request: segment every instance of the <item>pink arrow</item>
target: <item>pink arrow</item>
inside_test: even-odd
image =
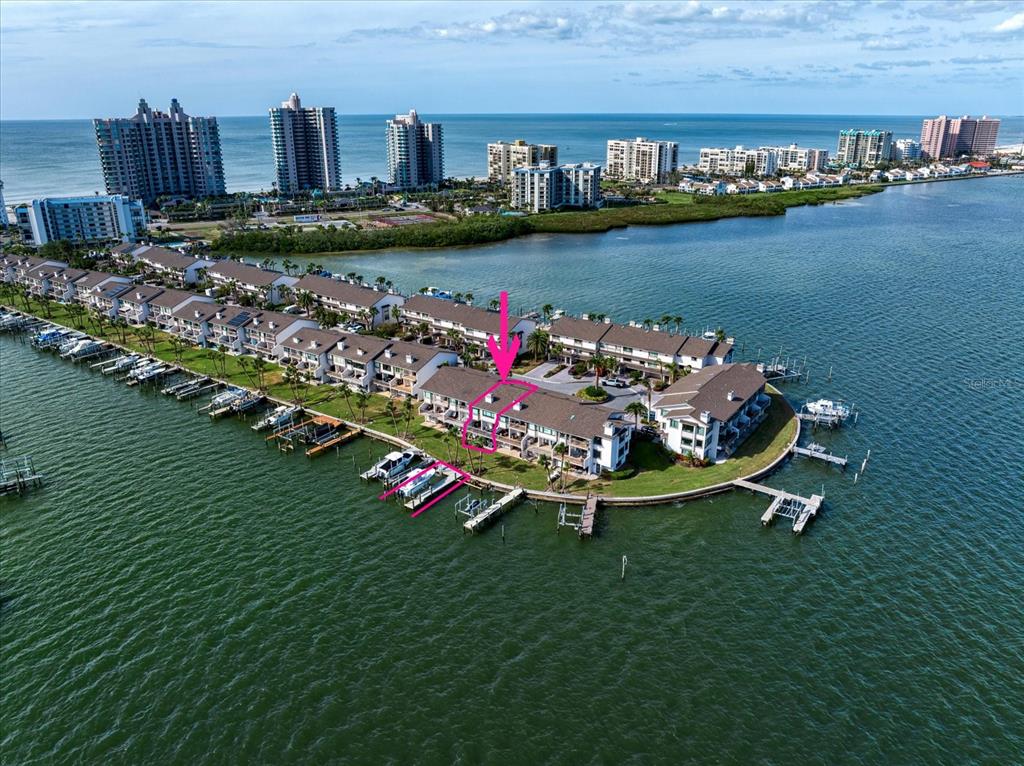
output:
[[[493,336],[489,336],[487,340],[488,348],[497,367],[502,381],[508,378],[517,356],[520,344],[519,336],[509,338],[508,325],[508,293],[504,290],[500,295],[500,336],[498,340]]]

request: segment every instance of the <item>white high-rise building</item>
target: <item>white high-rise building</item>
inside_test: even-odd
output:
[[[444,179],[443,127],[440,123],[425,123],[420,121],[415,110],[411,110],[407,115],[397,115],[387,122],[388,183],[405,189],[440,184]]]
[[[851,165],[861,167],[872,167],[891,159],[892,131],[871,130],[869,131],[850,129],[840,131],[836,159],[840,165]]]
[[[698,166],[702,172],[713,175],[744,176],[766,176],[775,174],[777,170],[777,156],[774,151],[766,149],[747,149],[742,146],[738,146],[732,149],[726,148],[701,148]]]
[[[823,170],[828,162],[828,150],[809,148],[802,148],[795,144],[787,146],[762,146],[760,150],[771,152],[775,155],[775,163],[778,170],[811,172]]]
[[[512,176],[510,205],[514,208],[525,209],[537,212],[565,207],[587,208],[600,206],[601,200],[600,180],[602,171],[599,165],[588,163],[568,164],[556,167],[544,162],[539,165],[514,169]]]
[[[678,143],[669,141],[653,141],[643,137],[632,139],[617,139],[608,141],[605,174],[609,178],[647,183],[663,183],[667,181],[668,175],[678,168]]]
[[[3,183],[0,179],[0,229],[5,229],[9,223],[9,218],[3,194]]]
[[[76,243],[107,242],[117,240],[125,242],[137,240],[146,231],[146,215],[142,202],[119,195],[95,195],[79,197],[38,199],[15,208],[16,221],[26,240],[40,246],[52,241],[65,240]]]
[[[338,189],[341,185],[340,176],[339,143],[336,115],[333,107],[302,107],[300,97],[294,92],[287,101],[282,102],[281,107],[269,110],[278,191],[289,194],[316,189],[327,191]]]
[[[552,166],[557,165],[558,152],[557,146],[542,144],[529,144],[522,140],[517,140],[512,143],[501,141],[488,144],[488,181],[507,185],[512,179],[512,171],[518,168],[547,163]]]
[[[122,195],[148,203],[163,195],[182,195],[196,198],[225,195],[225,185],[218,124],[215,117],[193,117],[184,113],[177,100],[173,98],[168,113],[152,110],[143,98],[139,103],[136,114],[128,118],[94,119],[94,126],[106,190],[109,195]]]

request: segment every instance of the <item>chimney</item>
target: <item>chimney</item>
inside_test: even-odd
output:
[[[194,312],[194,317],[198,319],[201,315],[201,311],[197,309],[195,309]]]
[[[734,401],[736,397],[735,395],[735,391],[734,390],[730,390],[727,395],[727,400],[730,401]]]
[[[345,340],[340,340],[337,345],[337,347],[340,351],[344,351],[346,348],[346,344]]]
[[[589,317],[590,318],[588,313],[584,313],[580,315],[582,320],[589,321]]]
[[[218,310],[215,315],[217,319],[223,319],[224,315],[222,311]]]
[[[513,408],[515,411],[521,411],[523,408],[523,403],[520,401],[518,401],[514,403]]]
[[[494,397],[492,392],[488,392],[485,396],[485,402],[488,403],[493,403],[494,401]]]
[[[704,423],[708,423],[710,419],[710,411],[702,411],[700,414],[700,421]]]
[[[406,353],[405,358],[406,363],[411,365],[414,361],[412,354],[407,354]]]
[[[362,356],[365,354],[365,350],[361,348],[357,349],[357,354],[358,356]]]
[[[385,358],[390,359],[394,356],[394,353],[392,349],[389,348],[384,351]]]
[[[311,349],[315,349],[319,347],[319,343],[315,340],[310,341],[310,347]]]
[[[604,322],[604,324],[609,325],[612,323],[612,319],[609,317],[605,317]]]
[[[660,325],[658,324],[654,324],[651,328],[655,331],[659,331],[660,329]]]
[[[142,300],[143,296],[143,294],[139,291],[137,291],[136,294],[136,299],[140,301]]]

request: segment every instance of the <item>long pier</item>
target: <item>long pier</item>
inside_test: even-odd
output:
[[[734,486],[772,497],[772,502],[761,518],[762,526],[769,526],[777,516],[793,520],[793,534],[801,534],[810,520],[814,518],[824,502],[824,496],[813,494],[808,498],[763,485],[740,479],[733,482]]]
[[[506,494],[479,513],[467,520],[464,524],[464,530],[474,534],[492,522],[498,517],[521,501],[525,495],[525,490],[519,486],[511,492]]]

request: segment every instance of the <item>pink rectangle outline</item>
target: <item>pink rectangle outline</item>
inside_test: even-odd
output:
[[[434,462],[418,471],[413,475],[396,486],[379,496],[379,500],[383,501],[403,487],[414,481],[425,473],[439,465],[444,466],[463,477],[441,494],[410,515],[414,518],[422,513],[451,493],[468,482],[472,478],[470,474],[442,460],[435,460]]]
[[[497,433],[501,416],[532,394],[539,390],[538,386],[528,381],[512,379],[498,381],[470,403],[467,418],[462,425],[461,442],[463,447],[487,454],[493,454],[498,450]],[[498,388],[505,384],[526,386],[529,390],[519,397],[513,400],[496,414],[492,428],[491,436],[492,444],[491,448],[481,447],[468,443],[468,431],[469,425],[473,418],[473,412],[477,405]]]

